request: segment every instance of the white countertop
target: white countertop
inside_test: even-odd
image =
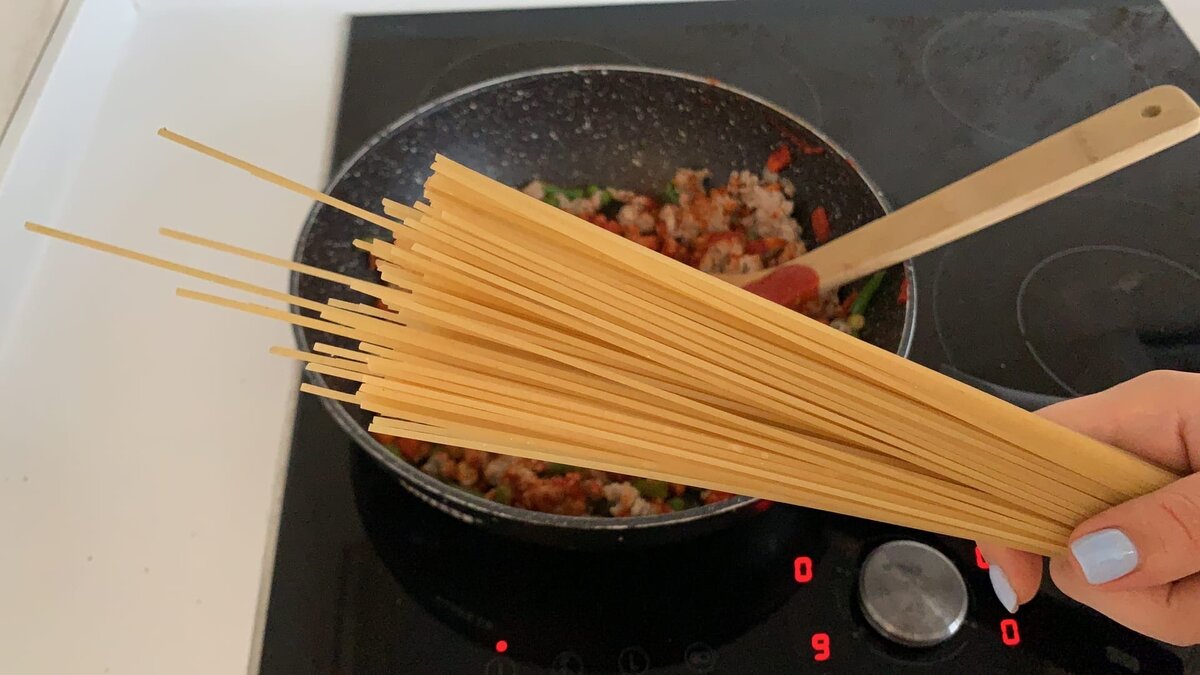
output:
[[[15,107],[61,10],[65,0],[10,0],[0,5],[0,133],[2,133],[10,114]]]
[[[333,131],[347,13],[595,3],[506,0],[71,0],[0,151],[0,446],[0,672],[19,674],[107,673],[161,675],[236,673],[254,670],[260,617],[298,377],[293,365],[264,353],[270,344],[291,345],[288,328],[175,299],[173,286],[204,287],[159,271],[58,244],[49,246],[18,229],[27,218],[206,265],[266,285],[285,287],[285,274],[158,240],[154,228],[167,224],[287,257],[309,203],[157,139],[152,130],[165,125],[255,160],[310,184],[322,185]],[[0,121],[6,117],[5,99],[21,88],[42,46],[36,36],[53,22],[59,0],[0,0]],[[1173,0],[1167,3],[1195,41],[1200,35],[1200,2]],[[28,24],[20,46],[10,39],[13,15]]]

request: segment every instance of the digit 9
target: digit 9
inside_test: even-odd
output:
[[[830,638],[827,633],[821,632],[813,635],[810,642],[814,653],[813,658],[814,661],[823,662],[829,660],[831,654],[830,647]]]

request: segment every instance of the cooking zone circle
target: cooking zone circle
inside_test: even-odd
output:
[[[1147,82],[1121,47],[1084,27],[1029,11],[969,15],[947,25],[930,37],[921,60],[926,83],[936,100],[959,121],[988,136],[1019,147],[1032,143],[1060,129],[1062,119],[1080,120],[1147,87]]]
[[[1200,330],[1200,316],[1179,312],[1178,294],[1200,298],[1200,273],[1165,256],[1143,250],[1117,246],[1080,246],[1056,253],[1039,262],[1022,281],[1017,297],[1017,319],[1027,348],[1044,370],[1071,395],[1095,393],[1153,369],[1200,370],[1200,355],[1195,346]]]

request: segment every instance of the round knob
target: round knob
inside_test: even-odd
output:
[[[899,644],[911,647],[929,647],[942,643],[955,635],[964,623],[968,604],[967,588],[962,576],[951,560],[935,549],[919,542],[903,540],[881,545],[867,557],[860,574],[859,599],[864,615],[872,627],[885,637]]]

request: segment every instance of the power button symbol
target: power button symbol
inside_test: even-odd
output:
[[[716,651],[708,645],[702,642],[696,642],[689,646],[685,651],[684,660],[685,664],[693,671],[697,673],[710,673],[715,669],[717,658]]]
[[[517,669],[516,665],[511,659],[502,656],[494,658],[485,665],[485,675],[517,675]]]
[[[646,652],[641,648],[636,646],[625,648],[620,654],[618,660],[621,675],[640,675],[647,672],[650,668],[650,659]]]

